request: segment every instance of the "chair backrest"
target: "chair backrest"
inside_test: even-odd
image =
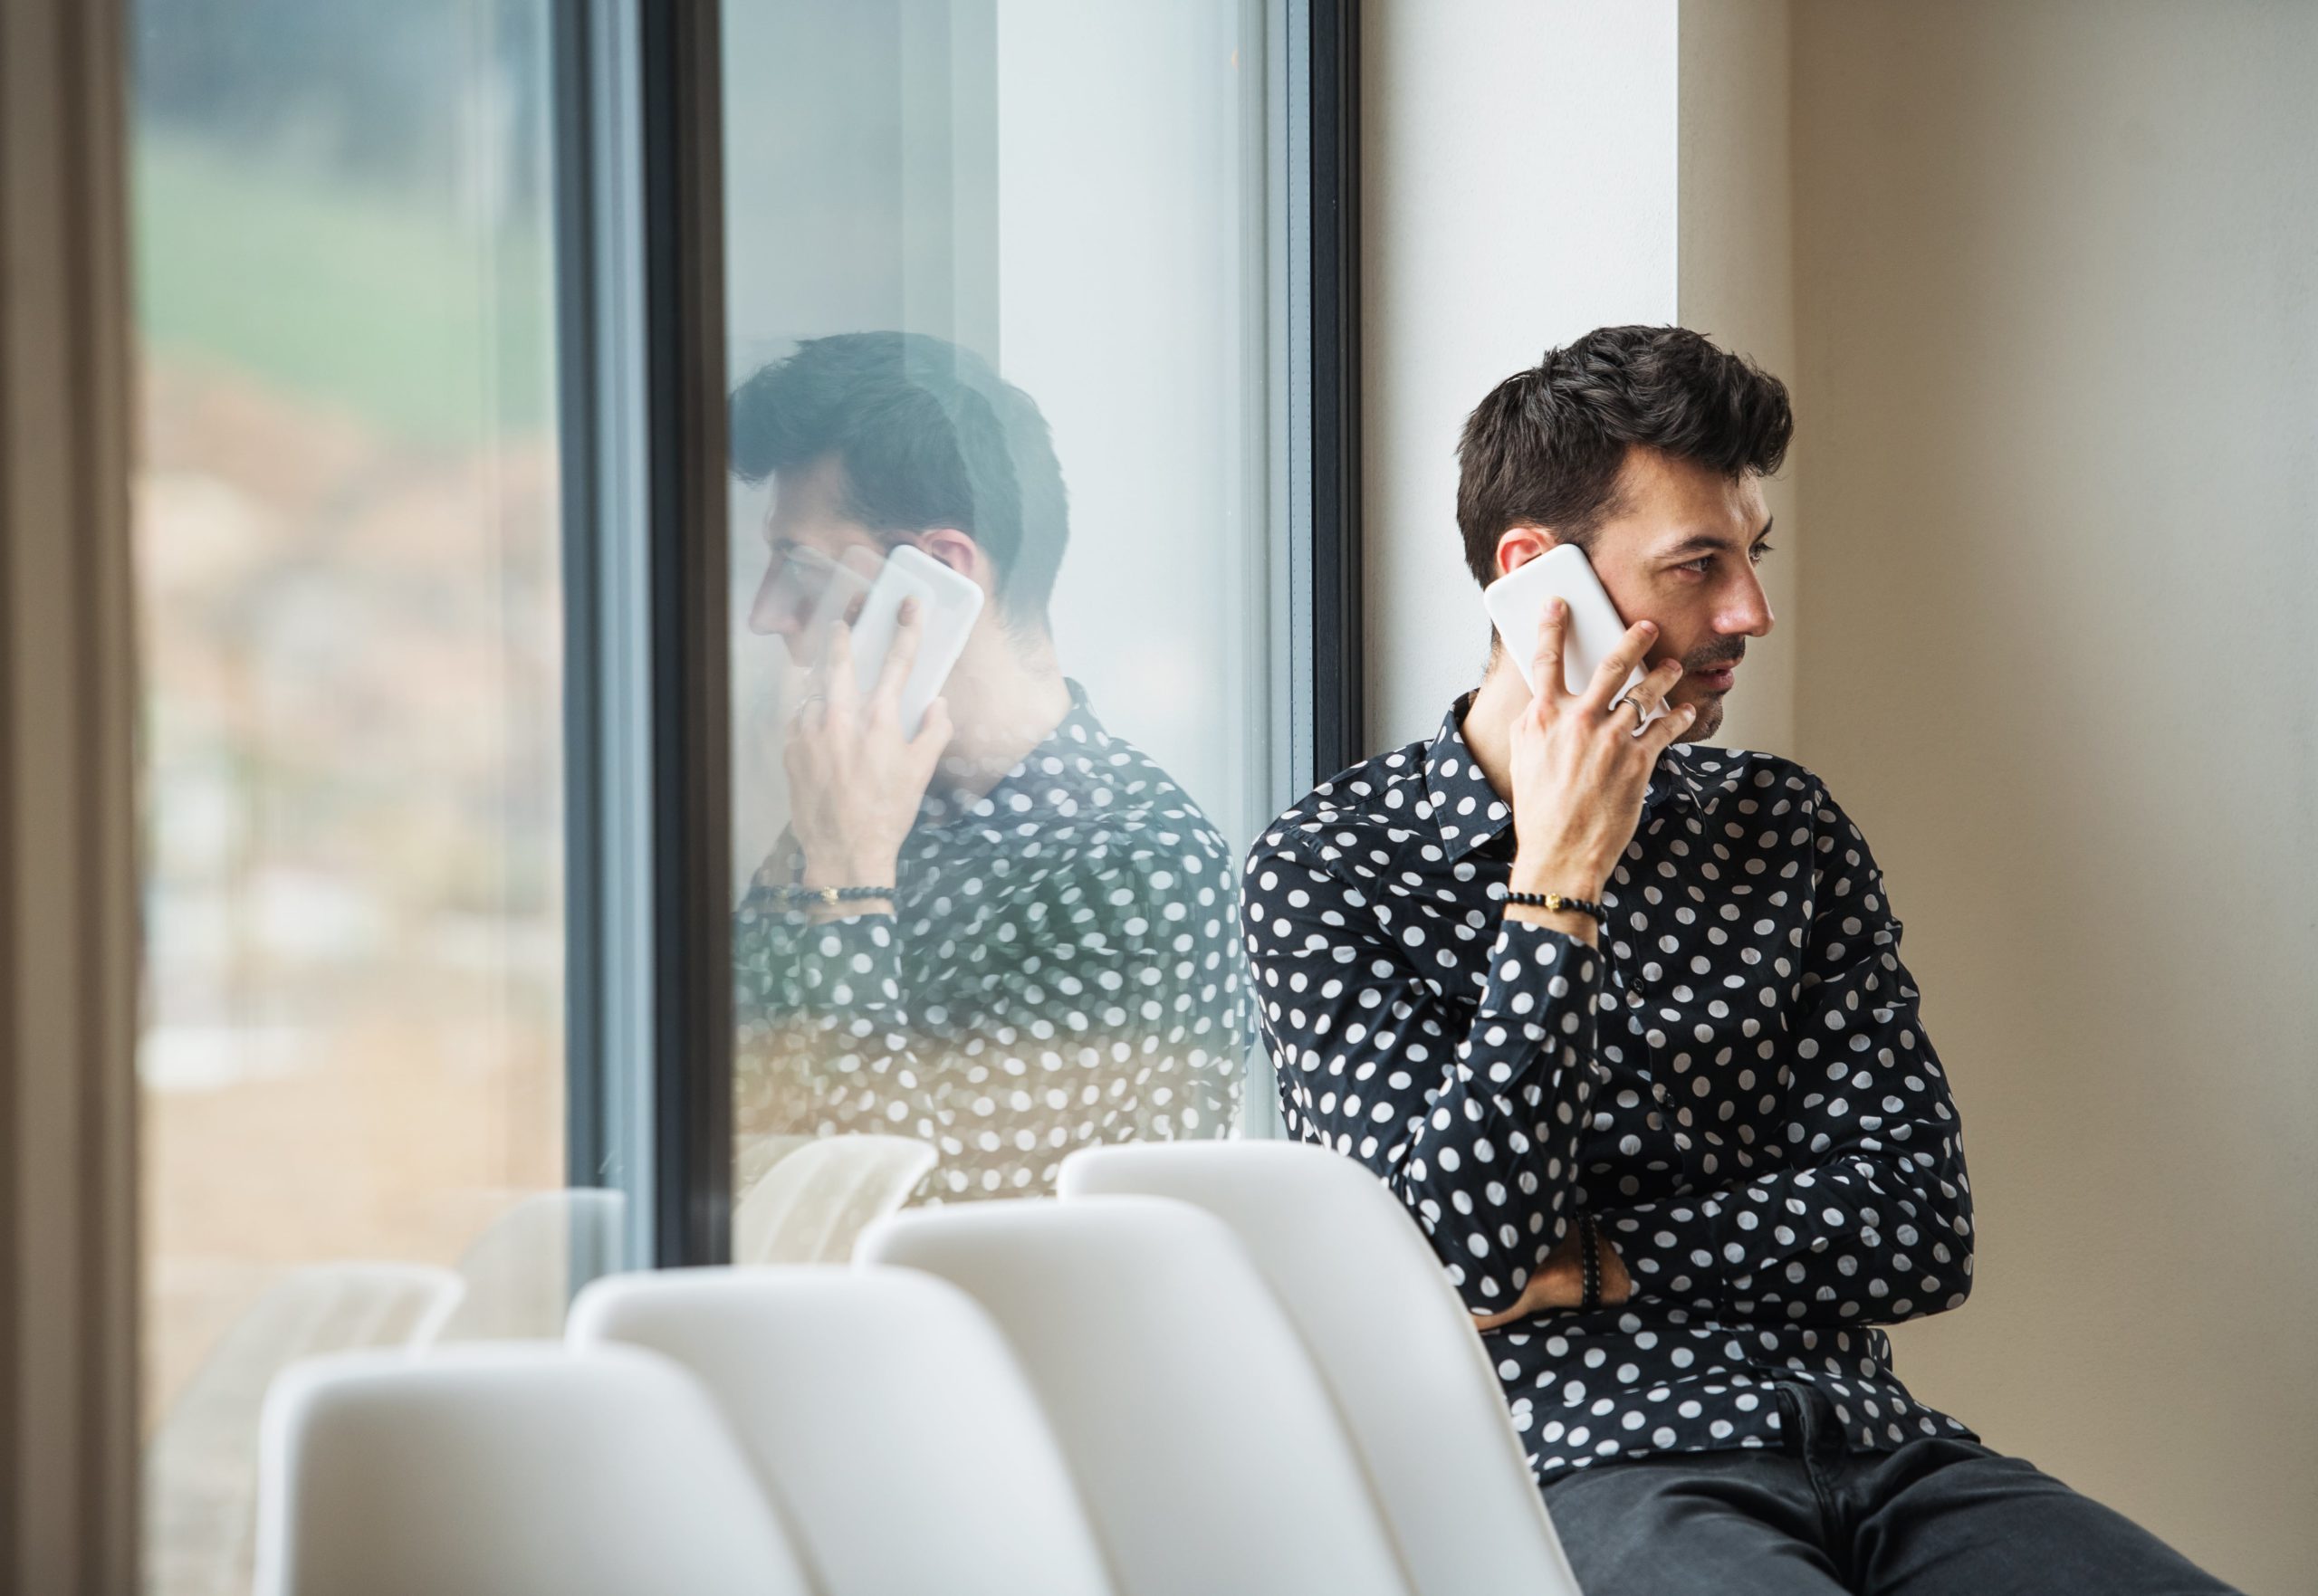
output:
[[[900,1208],[937,1159],[934,1148],[913,1138],[876,1134],[848,1134],[800,1139],[773,1161],[736,1202],[732,1219],[733,1261],[737,1264],[844,1262],[864,1227]]]
[[[1291,1324],[1227,1227],[1195,1207],[1160,1199],[1123,1198],[1109,1202],[993,1201],[905,1212],[883,1220],[862,1237],[860,1261],[919,1268],[950,1279],[981,1301],[1015,1347],[1076,1471],[1119,1589],[1130,1596],[1408,1596],[1411,1589],[1341,1422]]]
[[[173,1596],[245,1596],[250,1587],[257,1495],[260,1418],[268,1388],[283,1368],[314,1354],[359,1348],[414,1348],[432,1340],[461,1298],[462,1282],[449,1270],[420,1265],[350,1262],[302,1266],[281,1277],[234,1322],[186,1385],[147,1446],[142,1467],[143,1543],[148,1589]]]
[[[1011,1348],[983,1309],[950,1283],[911,1270],[794,1266],[768,1268],[678,1270],[598,1281],[572,1308],[570,1336],[576,1347],[617,1343],[644,1346],[683,1363],[708,1388],[785,1513],[824,1596],[873,1596],[937,1590],[950,1596],[1107,1596],[1111,1585],[1066,1459]]]
[[[354,1352],[302,1363],[283,1375],[267,1403],[263,1447],[256,1596],[409,1596],[417,1591],[461,1596],[628,1596],[662,1590],[694,1596],[808,1596],[810,1589],[772,1506],[705,1392],[681,1368],[640,1349],[608,1348],[574,1355],[559,1343],[498,1343],[445,1349],[422,1359]]]
[[[620,1190],[584,1188],[532,1192],[516,1200],[478,1235],[460,1259],[456,1269],[465,1284],[465,1294],[440,1333],[443,1341],[560,1338],[574,1292],[590,1279],[624,1268],[626,1199]]]
[[[1231,1227],[1294,1319],[1352,1432],[1415,1582],[1429,1596],[1490,1589],[1576,1596],[1576,1585],[1509,1415],[1502,1388],[1459,1296],[1405,1208],[1361,1164],[1320,1147],[1290,1142],[1138,1143],[1083,1150],[1064,1161],[1058,1183],[1063,1198],[1166,1196],[1199,1205]]]

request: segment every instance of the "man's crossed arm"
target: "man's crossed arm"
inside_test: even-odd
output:
[[[1599,954],[1558,932],[1510,921],[1500,925],[1474,1017],[1461,1024],[1415,974],[1365,892],[1336,876],[1322,836],[1281,830],[1251,857],[1246,926],[1259,1008],[1293,1129],[1366,1162],[1413,1209],[1483,1328],[1575,1303],[1576,1244],[1568,1238],[1585,1181],[1578,1157],[1599,1084],[1603,1020],[1618,1013]],[[1818,1324],[1889,1323],[1960,1305],[1971,1283],[1970,1201],[1952,1098],[1917,1014],[1917,993],[1898,956],[1900,929],[1858,831],[1822,792],[1813,800],[1819,833],[1814,915],[1786,1025],[1762,1064],[1768,1079],[1757,1106],[1768,1136],[1735,1149],[1710,1132],[1694,1188],[1683,1196],[1593,1209],[1618,1257],[1605,1267],[1605,1301],[1630,1275],[1632,1293],[1719,1318]]]

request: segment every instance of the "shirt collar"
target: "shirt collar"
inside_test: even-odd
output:
[[[971,818],[985,818],[1002,812],[1012,821],[1056,811],[1059,806],[1075,806],[1075,796],[1089,785],[1104,782],[1103,773],[1117,764],[1116,741],[1094,715],[1085,688],[1074,679],[1065,678],[1070,705],[1062,720],[985,793],[978,796],[938,790],[938,782],[921,798],[916,826],[933,828]]]
[[[1429,813],[1451,860],[1458,859],[1501,836],[1513,820],[1509,805],[1499,797],[1476,762],[1461,726],[1475,694],[1469,691],[1452,704],[1424,755],[1424,774]],[[1649,817],[1670,800],[1702,812],[1710,808],[1710,797],[1693,765],[1697,756],[1692,744],[1674,744],[1661,756],[1644,797],[1643,814]]]

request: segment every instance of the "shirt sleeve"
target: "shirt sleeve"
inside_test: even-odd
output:
[[[1603,1073],[1595,1058],[1604,968],[1595,951],[1564,932],[1522,922],[1500,922],[1470,1024],[1451,1011],[1411,963],[1418,926],[1395,927],[1415,906],[1371,894],[1329,867],[1343,858],[1334,845],[1284,827],[1260,840],[1247,864],[1242,917],[1260,1024],[1277,1074],[1283,1116],[1292,1132],[1360,1160],[1411,1209],[1473,1313],[1503,1312],[1574,1219],[1575,1170],[1589,1099]]]
[[[1741,1319],[1825,1325],[1889,1324],[1961,1305],[1969,1292],[1973,1263],[1971,1207],[1958,1116],[1947,1080],[1920,1021],[1918,989],[1900,957],[1901,924],[1892,911],[1880,872],[1860,831],[1822,789],[1815,794],[1811,917],[1794,1010],[1777,1077],[1783,1140],[1763,1152],[1784,1166],[1711,1192],[1602,1210],[1599,1219],[1633,1277],[1636,1296],[1658,1296]]]
[[[868,1022],[906,1023],[912,1008],[902,985],[901,945],[894,915],[881,909],[815,923],[806,913],[782,907],[770,888],[753,885],[735,913],[733,933],[736,999],[744,1040],[774,1025],[838,1017]]]
[[[733,933],[735,1020],[736,1129],[744,1139],[781,1132],[888,1132],[925,1136],[932,1128],[890,1091],[894,1082],[921,1078],[917,1008],[905,987],[901,940],[894,915],[879,910],[815,923],[806,913],[783,907],[769,888],[754,885],[734,913]]]

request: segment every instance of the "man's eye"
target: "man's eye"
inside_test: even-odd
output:
[[[1672,569],[1693,569],[1704,578],[1708,567],[1715,562],[1715,556],[1702,554],[1693,560],[1685,560]],[[1756,565],[1762,565],[1762,556],[1767,556],[1771,550],[1771,544],[1761,542],[1748,550],[1748,558]]]

